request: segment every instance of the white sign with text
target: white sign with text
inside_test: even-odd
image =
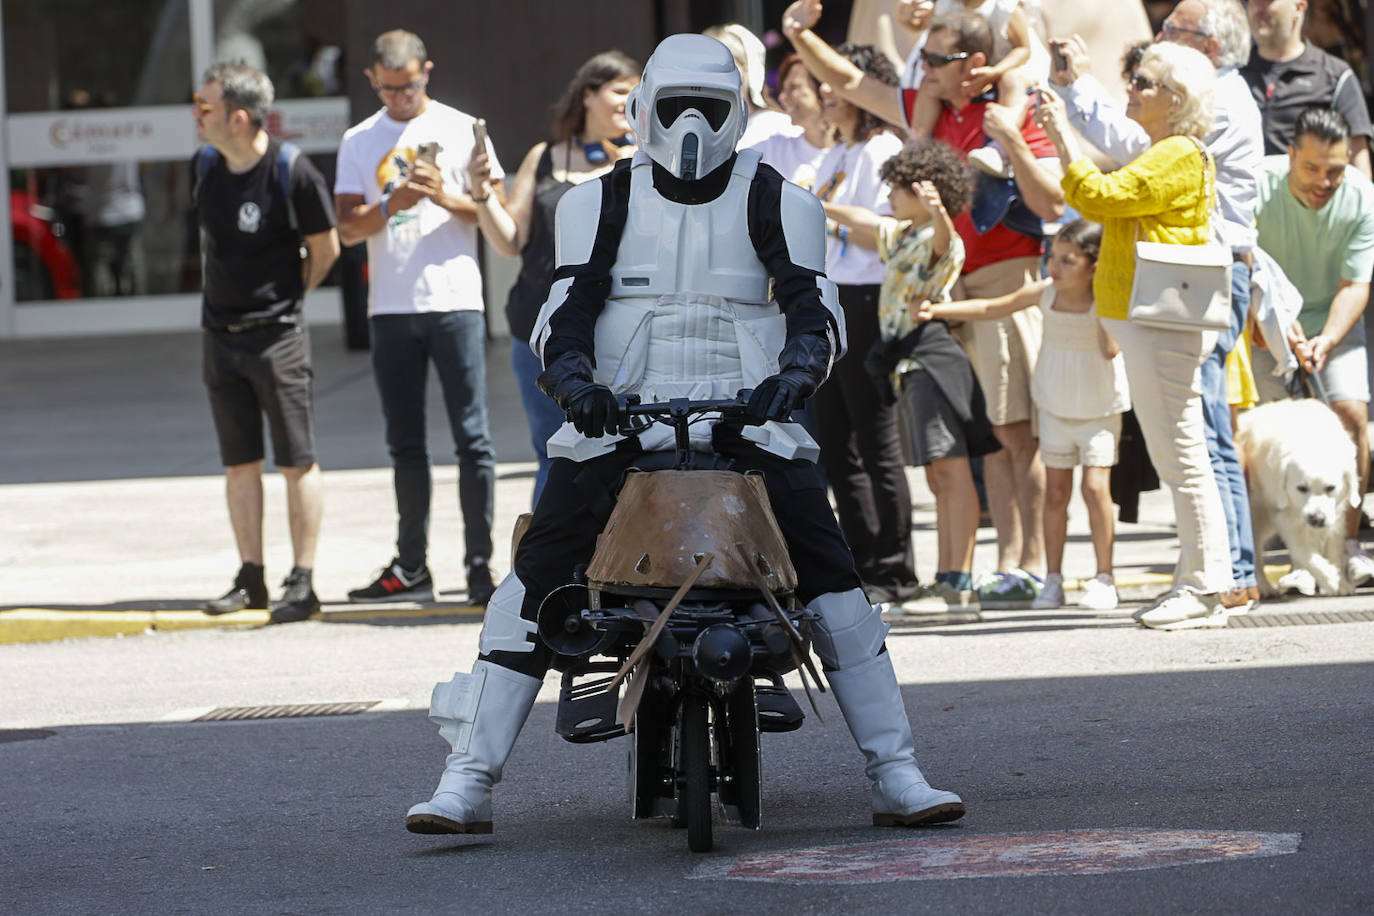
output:
[[[161,106],[18,114],[6,118],[6,135],[9,167],[67,166],[119,161],[165,161],[190,158],[198,145],[190,104],[183,106]],[[274,136],[293,141],[307,153],[334,153],[349,122],[348,99],[340,97],[317,99],[283,100],[269,113],[266,127]]]

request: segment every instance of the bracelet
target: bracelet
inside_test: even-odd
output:
[[[389,220],[389,215],[387,205],[389,195],[380,197],[379,202],[379,207],[385,220]]]
[[[475,204],[482,204],[490,200],[490,193],[489,195],[479,198],[473,195],[471,198]]]

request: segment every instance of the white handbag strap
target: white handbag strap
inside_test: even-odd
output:
[[[1219,205],[1215,185],[1215,169],[1210,182],[1207,166],[1212,159],[1211,155],[1204,144],[1196,137],[1187,136],[1197,147],[1202,157],[1203,187],[1204,199],[1209,202],[1208,210],[1209,216],[1208,224],[1209,244],[1220,244],[1216,230],[1217,221],[1220,217]],[[1137,217],[1136,224],[1135,242],[1142,241],[1143,232],[1141,220]]]
[[[1219,220],[1223,218],[1220,211],[1219,201],[1215,181],[1215,166],[1213,158],[1203,142],[1195,136],[1187,137],[1196,145],[1202,157],[1204,199],[1206,200],[1209,217],[1208,229],[1211,244],[1220,244],[1216,228]],[[1209,178],[1208,166],[1209,162],[1214,164]]]

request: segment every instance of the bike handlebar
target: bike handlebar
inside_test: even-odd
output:
[[[667,401],[645,404],[640,402],[639,394],[617,396],[622,416],[660,417],[693,416],[712,412],[719,413],[724,418],[747,417],[747,403],[753,389],[743,389],[732,399],[704,400],[694,400],[687,398],[674,398]]]

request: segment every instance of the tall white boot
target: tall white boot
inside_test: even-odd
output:
[[[533,705],[543,681],[479,659],[470,674],[456,674],[451,682],[437,684],[432,695],[430,717],[453,749],[431,801],[413,806],[406,816],[406,829],[420,834],[487,834],[492,832],[491,787],[501,779],[502,768]]]
[[[827,672],[827,678],[853,737],[867,760],[865,772],[872,782],[873,822],[874,826],[916,826],[956,820],[965,814],[965,806],[958,795],[929,787],[915,760],[913,738],[889,653],[884,652],[867,661],[849,668]]]

